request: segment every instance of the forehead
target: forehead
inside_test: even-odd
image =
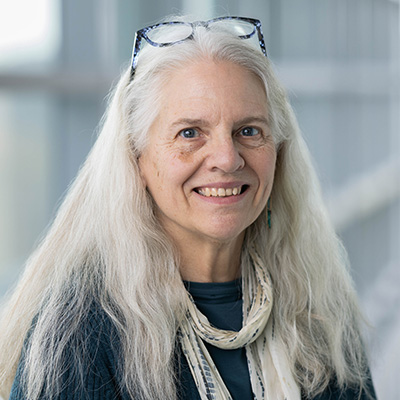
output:
[[[258,76],[241,66],[228,62],[216,62],[209,60],[204,60],[184,66],[169,73],[168,78],[160,93],[161,110],[160,114],[169,119],[184,113],[195,113],[200,118],[204,114],[216,114],[221,113],[239,118],[248,116],[248,114],[267,115],[267,98],[263,83]]]

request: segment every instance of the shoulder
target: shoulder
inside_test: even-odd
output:
[[[120,342],[118,333],[116,328],[110,317],[106,313],[100,306],[95,305],[91,307],[87,317],[82,322],[82,324],[79,328],[79,337],[75,340],[84,339],[83,348],[86,344],[88,350],[97,353],[100,349],[107,354],[109,360],[115,362],[120,350]]]
[[[336,382],[332,382],[322,393],[310,400],[375,400],[376,396],[372,381],[370,378],[367,383],[367,388],[360,393],[360,389],[348,387],[349,388],[342,389],[337,386]],[[309,400],[309,399],[303,396],[303,400]]]
[[[72,344],[74,348],[86,355],[88,358],[83,360],[83,366],[88,369],[95,368],[97,373],[101,373],[101,375],[108,374],[114,376],[119,376],[120,355],[121,349],[119,335],[115,326],[111,319],[101,307],[97,306],[93,306],[85,319],[83,320],[77,336]]]
[[[58,386],[57,395],[50,397],[54,399],[63,399],[67,400],[76,398],[88,400],[120,400],[124,399],[121,388],[120,357],[120,344],[116,328],[105,312],[99,306],[93,306],[63,347],[62,360],[57,382]],[[25,399],[23,383],[23,375],[25,360],[24,354],[29,342],[28,336],[21,358],[11,392],[10,399]],[[47,399],[43,389],[43,394],[40,399]]]

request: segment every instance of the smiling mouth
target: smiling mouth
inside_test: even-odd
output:
[[[231,188],[217,188],[211,187],[199,188],[195,189],[196,192],[201,195],[205,197],[225,197],[236,196],[244,192],[248,187],[248,185],[244,185],[240,186]]]

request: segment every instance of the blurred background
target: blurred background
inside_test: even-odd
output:
[[[400,221],[400,0],[145,0],[0,0],[0,299],[14,285],[26,259],[52,219],[63,195],[96,138],[96,128],[105,109],[107,92],[129,63],[135,30],[156,22],[165,15],[177,13],[193,14],[201,19],[228,14],[255,17],[262,21],[269,56],[288,91],[302,130],[310,147],[334,224],[349,253],[353,275],[363,308],[372,327],[369,333],[373,376],[380,399],[391,400],[400,399]]]

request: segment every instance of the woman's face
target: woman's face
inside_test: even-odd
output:
[[[228,62],[201,61],[174,71],[160,92],[160,113],[150,128],[148,144],[139,159],[139,165],[144,182],[156,205],[158,218],[168,234],[176,241],[183,243],[199,241],[228,242],[237,239],[260,214],[264,208],[272,188],[276,161],[276,149],[269,129],[267,100],[263,85],[259,78],[244,68]]]

